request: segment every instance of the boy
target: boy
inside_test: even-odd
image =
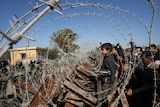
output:
[[[110,93],[107,93],[109,92],[103,94],[103,97],[105,97],[109,94],[113,92],[113,85],[115,82],[116,77],[115,79],[115,73],[117,69],[117,68],[114,56],[113,57],[112,50],[113,48],[111,43],[105,43],[103,44],[102,44],[100,48],[101,48],[101,52],[104,57],[103,60],[102,64],[101,69],[96,70],[95,73],[101,73],[103,70],[104,74],[103,76],[103,73],[101,77],[102,83],[102,89],[103,91],[111,88]],[[105,72],[110,72],[109,74],[111,75],[105,75]]]

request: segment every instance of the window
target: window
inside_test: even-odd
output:
[[[21,59],[25,59],[26,57],[26,53],[22,53],[21,55]]]

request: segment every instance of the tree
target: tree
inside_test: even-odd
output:
[[[48,58],[51,59],[55,59],[59,57],[59,52],[57,48],[53,48],[55,49],[49,49],[48,54]]]
[[[78,37],[78,35],[71,30],[69,29],[66,29],[62,30],[58,30],[55,34],[54,32],[52,36],[51,37],[51,38],[62,50],[63,48],[63,51],[67,53],[75,51],[77,49],[79,49],[79,46],[73,43]]]

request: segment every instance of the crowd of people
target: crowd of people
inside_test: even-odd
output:
[[[128,72],[132,70],[132,73],[130,73],[131,76],[127,84],[126,84],[124,92],[128,102],[129,107],[151,107],[157,103],[158,102],[154,102],[155,100],[158,101],[160,100],[159,96],[160,96],[160,86],[159,82],[160,82],[159,76],[160,72],[160,51],[156,45],[152,43],[149,47],[145,48],[139,47],[141,46],[137,46],[130,48],[124,50],[118,43],[115,47],[110,43],[103,43],[105,44],[101,44],[100,49],[101,53],[104,57],[103,58],[102,64],[100,69],[95,69],[95,73],[100,73],[101,71],[105,71],[108,73],[109,70],[109,74],[101,77],[102,85],[102,90],[106,90],[110,88],[111,88],[110,93],[116,92],[118,88],[122,88],[122,82],[127,82],[125,81],[119,81],[120,77],[123,72]],[[107,100],[102,106],[106,107],[110,106],[110,100]],[[122,107],[122,104],[117,105]],[[159,95],[155,95],[156,94],[157,94]]]

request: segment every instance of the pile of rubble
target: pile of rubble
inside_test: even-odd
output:
[[[7,63],[5,65],[1,67],[0,76],[1,92],[0,99],[0,103],[5,106],[5,105],[9,106],[29,106],[33,107],[40,106],[51,106],[55,105],[57,106],[72,107],[77,106],[81,107],[88,106],[96,106],[98,102],[98,96],[96,96],[92,95],[92,93],[97,91],[97,88],[99,91],[97,84],[98,80],[98,76],[94,72],[89,70],[89,65],[84,64],[77,66],[75,66],[73,70],[69,73],[63,72],[63,74],[59,75],[55,73],[50,74],[45,77],[45,81],[34,82],[39,84],[36,86],[30,79],[28,75],[37,75],[37,72],[41,70],[41,69],[32,70],[31,72],[26,75],[26,72],[23,66],[16,66],[8,68]],[[33,78],[36,80],[39,78]],[[41,76],[43,75],[38,74]],[[58,77],[59,79],[56,78]]]
[[[90,68],[94,67],[94,66],[90,64],[84,63],[74,66],[72,70],[71,71],[67,71],[67,70],[60,74],[57,74],[57,72],[52,72],[48,65],[44,67],[44,66],[40,64],[38,64],[39,66],[34,67],[30,65],[29,71],[28,69],[26,72],[26,68],[20,63],[13,67],[8,67],[7,64],[1,67],[0,76],[0,86],[1,91],[0,100],[0,105],[3,105],[9,107],[42,107],[90,107],[101,106],[102,100],[102,96],[103,92],[102,91],[101,80],[99,79],[99,75],[90,70]],[[44,77],[44,73],[45,71],[45,75]]]

